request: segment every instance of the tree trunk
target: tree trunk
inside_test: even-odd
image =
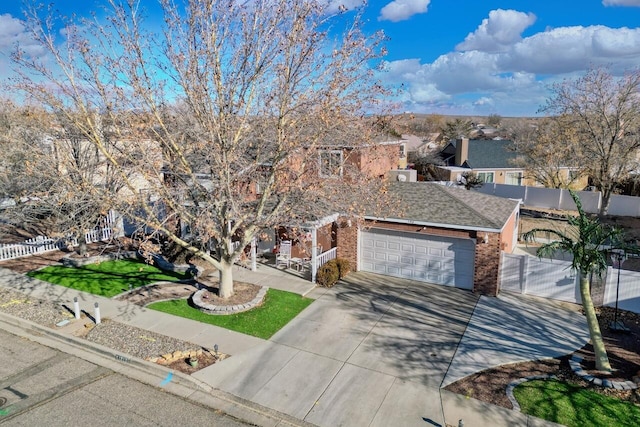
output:
[[[219,270],[219,292],[218,296],[221,298],[230,298],[233,294],[233,263],[230,263],[225,260],[220,260],[221,267]]]
[[[77,240],[78,240],[78,253],[81,257],[86,255],[88,251],[87,246],[85,233],[81,232]]]
[[[602,371],[611,372],[611,367],[606,350],[596,314],[592,299],[590,293],[590,280],[586,272],[580,272],[580,290],[583,307],[587,321],[591,340],[595,355],[596,369]]]

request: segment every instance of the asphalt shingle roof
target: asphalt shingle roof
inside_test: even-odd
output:
[[[519,201],[484,194],[460,188],[444,186],[436,183],[424,182],[391,182],[388,188],[389,193],[398,200],[398,206],[384,218],[388,220],[398,219],[405,221],[413,221],[440,225],[444,227],[464,229],[490,229],[501,230],[518,205]]]
[[[471,168],[475,169],[482,168],[507,169],[516,167],[512,160],[518,159],[518,154],[513,148],[513,142],[509,140],[469,140],[467,165]],[[455,147],[458,141],[451,141],[451,147],[445,147],[443,153],[455,154]],[[451,162],[455,161],[452,158]]]

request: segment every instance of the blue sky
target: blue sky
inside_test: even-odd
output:
[[[606,65],[617,75],[640,67],[640,0],[537,0],[369,0],[365,7],[366,29],[372,31],[382,29],[389,38],[383,78],[389,85],[402,86],[401,99],[403,110],[418,113],[434,113],[450,115],[468,115],[535,116],[539,108],[549,96],[549,84],[583,75],[590,66]],[[8,75],[7,60],[4,56],[15,42],[28,43],[28,35],[23,33],[19,1],[2,1],[0,12],[0,79]],[[96,0],[51,0],[62,13],[84,15],[95,8]],[[362,5],[362,0],[317,0],[331,2],[332,8],[343,6],[350,10]]]

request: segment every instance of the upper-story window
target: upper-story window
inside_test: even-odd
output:
[[[478,172],[477,175],[478,179],[485,183],[493,183],[494,181],[494,172]]]
[[[405,144],[400,144],[399,147],[399,157],[401,158],[405,158],[406,156],[406,148]]]
[[[338,177],[342,176],[343,170],[343,152],[340,150],[325,150],[319,152],[319,173],[321,177]]]

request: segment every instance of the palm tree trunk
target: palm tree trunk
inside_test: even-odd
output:
[[[608,357],[601,332],[590,292],[590,280],[588,274],[580,271],[580,291],[583,307],[587,321],[591,340],[595,356],[596,370],[610,372],[612,369]]]

